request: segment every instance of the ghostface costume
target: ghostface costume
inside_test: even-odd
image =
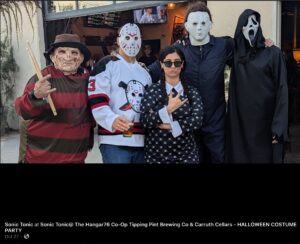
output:
[[[283,162],[283,137],[287,129],[288,115],[288,96],[286,70],[284,58],[280,49],[274,46],[265,49],[265,42],[260,25],[260,14],[253,10],[247,9],[239,17],[234,37],[234,56],[231,73],[229,91],[228,116],[226,146],[226,160],[232,163],[274,163]],[[275,144],[271,144],[274,139],[279,142]]]

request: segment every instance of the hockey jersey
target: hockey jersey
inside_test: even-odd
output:
[[[144,146],[144,131],[140,123],[140,105],[146,89],[151,83],[151,78],[147,71],[137,62],[133,63],[128,63],[124,58],[119,55],[115,56],[106,56],[98,62],[93,70],[89,79],[88,95],[93,115],[98,125],[99,144],[106,144],[123,146],[142,147]],[[133,136],[129,137],[124,137],[122,132],[113,129],[112,125],[115,119],[121,115],[130,118],[134,116],[134,123]]]

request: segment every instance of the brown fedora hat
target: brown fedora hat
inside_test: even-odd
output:
[[[44,55],[50,62],[50,55],[54,50],[55,48],[60,47],[68,47],[77,48],[81,51],[84,56],[84,62],[88,61],[90,58],[91,54],[89,50],[86,46],[86,45],[80,42],[80,39],[78,35],[76,34],[61,34],[56,36],[55,40],[51,45],[50,43],[50,47],[46,52],[45,50]]]

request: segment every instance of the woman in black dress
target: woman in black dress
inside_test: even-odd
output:
[[[184,55],[180,49],[174,46],[170,46],[160,51],[159,60],[161,65],[162,73],[161,80],[157,83],[152,85],[146,92],[142,101],[141,108],[141,122],[146,130],[145,147],[145,159],[146,163],[199,163],[198,150],[196,146],[194,135],[194,131],[200,128],[202,124],[203,114],[203,107],[201,98],[196,88],[186,84],[181,76],[185,63],[185,59]]]

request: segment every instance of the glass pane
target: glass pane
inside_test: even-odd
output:
[[[48,12],[56,13],[61,12],[73,10],[76,10],[76,1],[48,1]]]
[[[95,7],[99,7],[113,4],[113,1],[78,1],[79,5],[79,9],[90,8]]]

